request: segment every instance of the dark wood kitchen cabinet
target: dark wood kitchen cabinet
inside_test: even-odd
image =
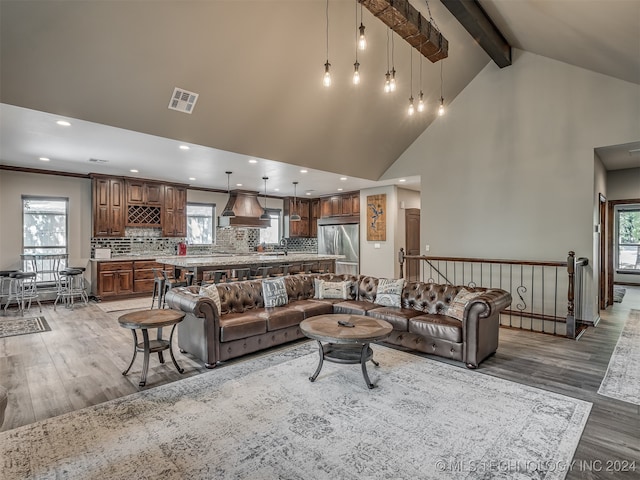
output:
[[[134,293],[133,274],[133,261],[128,261],[116,262],[111,261],[107,262],[97,262],[92,274],[92,279],[93,293],[98,299],[130,294]]]
[[[360,196],[359,192],[352,192],[347,194],[335,195],[328,197],[322,197],[320,200],[320,218],[325,218],[341,216],[357,216],[360,212]]]
[[[285,236],[290,238],[309,237],[310,236],[310,200],[297,198],[295,204],[293,198],[287,198],[284,203]],[[298,221],[291,221],[290,217],[293,213],[296,213],[302,218]]]
[[[126,179],[126,187],[127,205],[132,205],[155,206],[161,207],[163,203],[163,184],[134,179]]]
[[[317,221],[320,216],[320,199],[316,198],[311,200],[310,205],[309,233],[309,237],[317,237]]]
[[[93,237],[121,237],[125,236],[125,222],[126,218],[125,199],[125,182],[123,178],[111,177],[101,177],[97,176],[92,178],[93,214]]]
[[[186,237],[187,233],[186,205],[187,201],[187,188],[175,185],[164,185],[164,205],[162,219],[162,226],[163,236],[170,237]]]

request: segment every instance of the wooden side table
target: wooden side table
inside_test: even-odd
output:
[[[118,321],[121,327],[131,329],[133,335],[134,345],[133,357],[128,367],[122,374],[126,375],[131,368],[139,351],[144,353],[143,367],[139,386],[145,386],[149,363],[149,357],[150,353],[158,353],[160,363],[164,363],[163,351],[169,350],[172,361],[179,373],[185,372],[178,364],[175,358],[172,348],[172,340],[176,325],[183,320],[185,313],[166,309],[156,309],[131,312],[119,317]],[[169,340],[162,339],[162,327],[172,326]],[[158,329],[157,335],[157,339],[150,341],[148,331],[151,327]],[[142,330],[143,342],[139,343],[136,331],[138,329]]]

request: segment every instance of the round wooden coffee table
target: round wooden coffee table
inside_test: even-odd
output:
[[[371,389],[376,386],[370,381],[366,368],[366,362],[371,360],[376,366],[380,365],[373,359],[373,353],[369,343],[385,339],[389,336],[393,329],[392,325],[386,321],[360,315],[338,314],[329,314],[312,317],[301,322],[300,329],[305,336],[318,342],[320,358],[318,367],[313,375],[309,378],[311,382],[315,381],[322,368],[324,360],[336,363],[347,364],[361,364],[362,371],[367,387]],[[345,323],[353,326],[345,326],[341,323]]]
[[[134,347],[133,357],[128,367],[122,374],[125,375],[129,372],[134,362],[138,351],[144,353],[143,369],[139,386],[145,386],[149,362],[149,357],[150,353],[158,353],[160,363],[164,363],[163,351],[169,350],[172,361],[179,373],[185,372],[178,364],[175,358],[172,348],[172,340],[176,325],[183,320],[185,313],[167,309],[154,309],[131,312],[120,316],[118,320],[120,326],[130,329],[133,333]],[[162,339],[162,327],[173,326],[168,340]],[[157,328],[157,339],[150,342],[148,332],[149,328]],[[142,330],[143,342],[138,343],[136,329]]]

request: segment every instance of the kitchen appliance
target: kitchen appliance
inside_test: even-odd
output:
[[[179,242],[178,245],[178,255],[181,256],[186,256],[187,252],[187,244],[184,242]]]
[[[336,260],[335,267],[337,274],[346,274],[359,275],[359,223],[352,224],[324,225],[318,225],[318,254],[325,255],[344,255],[345,258]]]

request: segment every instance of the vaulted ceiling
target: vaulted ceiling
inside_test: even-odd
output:
[[[321,82],[326,55],[325,0],[149,1],[45,1],[0,0],[0,90],[2,133],[1,164],[91,172],[103,168],[121,174],[133,163],[144,160],[152,178],[189,182],[186,177],[202,178],[203,186],[226,188],[225,170],[246,170],[244,160],[248,156],[271,162],[273,174],[280,172],[274,165],[305,167],[375,182],[433,120],[441,91],[441,66],[444,102],[450,103],[491,59],[439,1],[410,1],[426,18],[432,17],[449,42],[449,58],[434,64],[423,58],[421,84],[419,53],[395,36],[393,62],[398,73],[398,91],[388,96],[381,91],[387,64],[387,27],[365,9],[363,17],[370,47],[359,55],[362,83],[356,87],[350,81],[355,59],[356,0],[329,0],[329,54],[334,82],[328,89]],[[481,0],[481,5],[513,46],[631,82],[640,83],[640,0],[515,1],[511,0]],[[62,166],[38,164],[38,156],[48,156],[42,147],[55,144],[56,133],[34,124],[45,122],[44,114],[68,117],[92,126],[90,141],[67,135],[55,147]],[[175,86],[200,94],[195,109],[190,115],[166,108]],[[189,144],[209,152],[191,161],[182,157],[168,145],[157,144],[158,140]],[[412,82],[414,98],[422,87],[429,108],[423,115],[406,116]],[[118,130],[143,136],[123,148]],[[110,160],[109,168],[89,163],[89,157]],[[295,172],[287,170],[281,181],[290,183]],[[263,171],[258,173],[253,188],[260,189]]]

